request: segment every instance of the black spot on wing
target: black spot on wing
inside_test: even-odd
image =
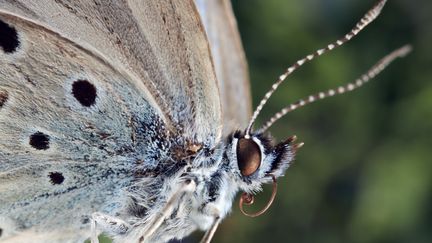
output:
[[[49,148],[49,144],[50,138],[49,136],[41,132],[36,132],[30,136],[29,143],[32,147],[38,150],[46,150]]]
[[[65,178],[64,177],[62,173],[60,172],[50,172],[48,175],[49,179],[50,177],[50,182],[54,185],[58,185],[63,183]]]
[[[76,80],[72,85],[72,93],[75,98],[80,104],[84,106],[89,107],[95,104],[97,93],[96,87],[91,83],[89,81],[81,79],[82,80]]]
[[[0,46],[3,51],[8,54],[16,52],[20,44],[17,32],[15,28],[0,20]]]

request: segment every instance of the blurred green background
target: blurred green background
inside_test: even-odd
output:
[[[306,145],[299,151],[296,162],[279,182],[279,192],[273,205],[265,215],[251,219],[240,214],[236,200],[232,215],[223,221],[213,241],[217,243],[234,242],[357,243],[420,243],[432,242],[432,89],[432,0],[390,0],[379,18],[349,43],[313,61],[294,73],[272,98],[263,111],[257,124],[261,124],[284,106],[312,93],[353,81],[383,56],[406,43],[411,43],[415,49],[407,58],[397,60],[372,82],[351,93],[318,102],[291,113],[272,127],[271,131],[280,141],[295,133]],[[376,1],[369,0],[234,0],[233,4],[249,65],[254,102],[255,106],[274,81],[288,66],[304,56],[344,35]],[[257,209],[267,201],[270,192],[268,188],[256,198]],[[181,242],[198,242],[203,233],[199,232]]]
[[[349,43],[319,58],[303,67],[291,76],[274,95],[260,116],[262,122],[286,105],[304,96],[354,80],[383,56],[406,43],[412,43],[414,51],[404,59],[398,59],[372,82],[351,93],[327,99],[293,112],[275,124],[271,131],[280,140],[295,134],[306,144],[299,152],[296,162],[279,182],[279,192],[274,204],[264,216],[251,219],[240,214],[236,201],[231,217],[224,221],[215,237],[214,242],[293,242],[297,243],[398,242],[432,242],[432,50],[432,0],[390,0],[379,18]],[[376,1],[368,0],[234,0],[233,4],[249,65],[254,102],[255,106],[283,70],[298,59],[344,35]],[[269,198],[270,187],[257,197],[262,206]]]

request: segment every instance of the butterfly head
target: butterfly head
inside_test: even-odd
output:
[[[260,215],[266,211],[270,206],[275,197],[277,188],[276,179],[284,175],[287,169],[294,159],[297,149],[301,147],[303,143],[295,144],[296,136],[292,136],[285,140],[279,143],[275,143],[273,138],[270,135],[259,132],[250,134],[237,131],[228,137],[227,150],[226,157],[229,164],[227,167],[230,168],[233,179],[240,190],[244,191],[240,201],[240,209],[245,215],[253,217]],[[243,209],[243,204],[249,205],[253,203],[253,194],[261,190],[262,185],[268,183],[273,183],[273,192],[271,198],[264,209],[257,213],[253,214],[246,213]]]
[[[304,143],[294,144],[297,137],[293,136],[277,144],[274,143],[274,139],[269,135],[261,133],[247,135],[240,132],[235,132],[230,138],[231,142],[229,144],[232,153],[228,153],[233,157],[229,159],[233,163],[232,167],[235,171],[234,173],[236,176],[241,189],[246,192],[251,193],[260,190],[262,184],[272,182],[272,177],[276,178],[284,175],[285,172],[294,159],[297,149],[301,147]]]

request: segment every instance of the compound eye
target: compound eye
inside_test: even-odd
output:
[[[237,154],[238,166],[242,175],[244,176],[248,176],[252,174],[257,171],[260,166],[261,162],[261,152],[260,148],[257,143],[252,140],[252,139],[241,138],[238,140],[237,147]]]

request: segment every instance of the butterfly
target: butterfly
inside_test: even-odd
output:
[[[251,116],[249,86],[245,59],[229,0],[165,0],[83,1],[43,0],[39,1],[3,0],[0,8],[0,242],[81,242],[90,237],[92,242],[98,242],[97,235],[103,231],[117,242],[164,242],[185,237],[195,230],[206,231],[201,242],[210,242],[219,224],[230,212],[235,195],[241,190],[240,207],[245,215],[255,217],[267,210],[276,195],[277,179],[285,174],[302,143],[295,143],[295,135],[277,144],[265,130],[288,112],[315,101],[356,89],[375,76],[397,57],[406,55],[411,47],[405,46],[389,54],[353,83],[310,96],[284,108],[259,129],[253,129],[255,120],[272,94],[289,75],[302,65],[350,40],[378,16],[386,1],[380,0],[347,35],[298,61],[278,78]],[[247,212],[243,206],[253,203],[253,196],[266,183],[273,183],[273,193],[266,207],[257,213]]]

